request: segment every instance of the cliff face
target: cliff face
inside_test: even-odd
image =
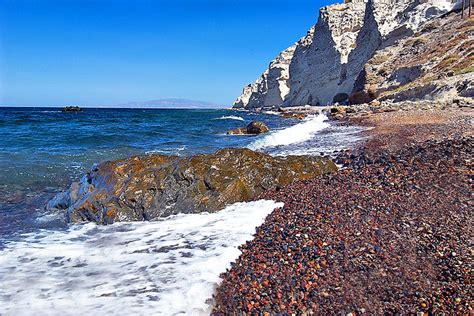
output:
[[[382,43],[396,34],[405,36],[413,34],[429,20],[449,11],[453,5],[447,0],[426,0],[422,2],[418,0],[355,0],[347,3],[331,5],[321,9],[317,24],[301,39],[297,43],[281,53],[257,81],[245,87],[243,93],[233,105],[237,108],[250,108],[307,105],[323,105],[347,100],[354,87],[354,83],[367,62]]]
[[[290,89],[289,85],[290,73],[290,65],[292,62],[296,49],[303,49],[311,45],[314,34],[314,26],[307,33],[307,35],[301,39],[295,44],[282,52],[271,62],[268,69],[259,77],[255,83],[247,85],[244,89],[242,95],[240,95],[234,103],[234,107],[241,108],[252,107],[252,108],[273,106],[276,104],[282,104],[288,95]]]
[[[454,100],[458,98],[474,98],[474,92],[474,21],[470,19],[460,19],[459,14],[452,13],[445,17],[428,22],[414,35],[396,40],[388,38],[364,66],[357,79],[351,97],[351,103],[367,103],[374,99],[399,101],[424,99],[433,100]]]
[[[245,87],[243,92],[234,103],[234,107],[245,107],[249,104],[254,104],[254,107],[259,107],[270,106],[274,104],[282,104],[289,91],[287,83],[289,79],[289,67],[297,46],[297,43],[279,54],[279,56],[271,62],[269,67],[254,84],[250,84]]]

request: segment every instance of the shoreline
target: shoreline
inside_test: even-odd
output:
[[[471,105],[428,102],[406,102],[376,107],[360,106],[354,111],[336,118],[347,124],[358,124],[372,128],[365,132],[370,138],[356,149],[343,151],[334,161],[346,168],[335,173],[297,182],[283,188],[266,192],[260,197],[286,203],[283,208],[275,210],[258,229],[254,239],[241,247],[242,255],[222,277],[224,281],[216,290],[214,314],[218,315],[235,312],[267,314],[278,313],[316,314],[336,311],[347,314],[439,312],[472,312],[472,304],[469,294],[472,289],[469,244],[469,238],[472,234],[471,206],[469,190],[472,173],[472,123],[474,112]],[[333,118],[342,112],[333,112]]]
[[[311,190],[318,188],[326,188],[329,194],[324,197],[329,200],[335,195],[341,194],[339,201],[356,201],[361,198],[357,193],[361,187],[364,191],[363,181],[372,181],[381,187],[387,187],[385,183],[378,178],[383,165],[387,164],[404,174],[406,166],[399,166],[398,160],[405,161],[411,161],[413,152],[408,151],[403,153],[406,142],[412,150],[420,148],[419,146],[438,138],[440,139],[451,134],[458,138],[466,136],[472,137],[470,130],[473,114],[473,108],[457,104],[453,107],[437,104],[427,106],[425,102],[411,102],[398,104],[384,104],[377,106],[364,105],[353,108],[337,106],[325,107],[326,115],[338,125],[357,126],[368,127],[361,134],[364,140],[357,144],[354,148],[335,152],[320,156],[331,160],[343,167],[340,171],[327,176],[304,178],[304,181],[297,181],[291,184],[280,186],[255,196],[252,200],[266,199],[278,202],[283,201],[287,206],[281,209],[274,210],[264,223],[258,228],[256,238],[242,246],[244,250],[241,257],[245,257],[249,253],[248,248],[255,244],[259,244],[260,233],[268,225],[277,225],[281,228],[293,225],[293,229],[305,229],[305,223],[313,223],[311,217],[316,213],[306,214],[302,218],[294,217],[297,211],[301,211],[301,205],[312,205],[319,208],[321,197]],[[248,294],[231,293],[220,290],[223,285],[215,293],[219,303],[215,307],[214,313],[218,314],[230,311],[247,311],[241,306],[235,309],[226,305],[225,296],[251,298],[250,302],[259,303],[259,299]],[[295,232],[300,236],[287,242],[285,252],[280,250],[273,252],[272,256],[278,257],[298,243],[301,236],[308,241],[312,238],[308,232]],[[330,209],[324,214],[328,216],[335,216],[336,220],[341,222],[346,219],[345,227],[351,230],[354,223],[340,214]],[[263,256],[257,256],[250,259],[243,259],[243,267],[247,264],[252,268],[245,273],[255,269],[254,264],[265,262]],[[318,276],[319,280],[324,280],[325,276],[330,274],[334,267],[330,265],[330,258],[326,258],[326,263],[319,262],[315,263],[328,271]],[[279,307],[262,310],[248,309],[253,312],[273,312],[290,313],[289,309],[281,309],[281,305],[278,300]],[[330,291],[323,291],[324,305],[331,306],[330,299],[335,295]],[[304,311],[308,313],[320,311],[316,308],[305,309],[305,304],[292,311]],[[230,277],[232,281],[246,283],[246,279],[241,274]],[[435,143],[427,145],[448,149],[450,145]],[[366,307],[352,309],[358,313],[372,310]],[[326,240],[322,250],[326,247],[332,251],[334,246]],[[292,275],[299,277],[304,274],[297,271],[292,271]],[[422,162],[421,166],[430,170],[432,162],[426,165]],[[265,237],[273,241],[275,231]],[[302,225],[292,224],[293,219],[296,224],[298,219],[303,219]],[[332,307],[345,311],[345,305]],[[466,153],[458,150],[456,154],[464,157]],[[349,290],[356,290],[360,294],[362,290],[356,286]],[[335,270],[337,271],[344,266],[338,263]],[[116,172],[120,175],[123,171],[123,165]],[[290,213],[286,212],[288,207],[294,207]],[[293,281],[284,280],[288,283],[293,287]],[[233,262],[233,267],[230,273],[237,268]],[[397,146],[383,147],[393,143]],[[325,223],[329,222],[334,219],[329,217]],[[329,235],[326,231],[322,231],[324,236]],[[310,155],[300,159],[310,159]],[[285,289],[281,293],[287,293],[289,289]],[[459,180],[455,174],[454,182]],[[348,198],[352,193],[357,196]],[[463,147],[463,143],[454,145]],[[285,299],[285,295],[281,294],[281,299]],[[397,178],[397,173],[390,175]],[[275,278],[280,277],[276,271]],[[397,139],[403,141],[397,142],[392,142]],[[318,194],[324,195],[321,189]],[[340,251],[335,247],[336,254]],[[264,295],[257,294],[261,299]],[[265,253],[260,248],[259,253]],[[229,281],[224,276],[224,282]],[[351,181],[360,181],[355,184]],[[315,247],[320,247],[317,242]],[[315,250],[320,253],[320,248]],[[413,184],[423,188],[419,184]],[[308,282],[304,279],[300,282]],[[244,307],[250,304],[246,302]],[[134,160],[131,158],[123,160]],[[380,194],[384,194],[383,189]],[[299,301],[298,296],[294,296]],[[290,306],[286,303],[285,307]]]

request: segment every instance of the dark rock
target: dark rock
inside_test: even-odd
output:
[[[60,194],[48,203],[47,208],[67,210],[69,220],[73,222],[92,221],[102,224],[107,224],[119,221],[135,221],[150,220],[180,213],[196,213],[208,211],[217,211],[232,203],[251,200],[268,189],[289,184],[297,179],[308,179],[317,175],[338,170],[334,163],[326,159],[297,156],[278,158],[246,149],[224,149],[210,155],[199,155],[185,158],[173,156],[152,155],[102,163],[96,167],[81,181],[80,185],[74,185],[65,193]]]
[[[82,109],[78,106],[67,106],[65,107],[64,107],[62,111],[65,112],[82,112]]]
[[[337,103],[341,104],[347,102],[349,97],[349,95],[345,93],[339,93],[335,95],[333,99],[333,103]]]
[[[285,118],[291,118],[301,120],[305,119],[307,116],[307,114],[303,113],[295,113],[289,112],[291,113],[286,113],[282,114],[282,117]]]
[[[331,117],[334,119],[339,120],[343,119],[346,115],[346,108],[341,106],[335,106],[329,109],[331,110],[329,110]]]
[[[249,134],[247,132],[247,128],[241,127],[243,128],[238,128],[231,130],[226,133],[229,135],[245,135]]]
[[[247,127],[247,133],[250,134],[259,134],[268,132],[269,130],[268,126],[264,123],[259,121],[252,121]]]
[[[354,91],[349,97],[349,103],[352,104],[359,104],[368,103],[370,102],[377,97],[377,90],[376,86],[372,85],[367,87],[360,91]]]
[[[234,129],[226,133],[229,135],[257,135],[259,134],[268,132],[269,130],[268,126],[264,123],[259,121],[253,121],[246,126],[248,127]]]

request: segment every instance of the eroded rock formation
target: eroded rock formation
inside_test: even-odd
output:
[[[298,179],[307,179],[320,174],[338,170],[334,163],[326,159],[297,156],[282,157],[278,158],[246,149],[224,149],[213,154],[188,157],[153,155],[103,163],[93,168],[81,182],[73,184],[68,191],[58,195],[48,203],[47,209],[67,210],[69,221],[76,222],[91,221],[106,225],[118,221],[136,221],[156,219],[180,213],[192,213],[217,211],[232,203],[251,200],[268,189],[286,185]]]
[[[474,21],[470,19],[460,19],[458,14],[452,13],[444,18],[434,20],[428,23],[415,34],[409,37],[394,39],[388,38],[374,56],[370,58],[357,78],[351,97],[351,103],[367,103],[374,99],[400,101],[425,99],[432,100],[454,100],[458,98],[474,98],[474,62],[473,58],[474,50]]]
[[[440,0],[429,0],[425,1],[411,0],[396,1],[392,0],[356,0],[340,4],[331,5],[321,9],[317,24],[308,31],[307,35],[279,55],[256,82],[245,87],[243,93],[234,103],[234,107],[252,109],[252,108],[309,105],[323,105],[335,102],[345,102],[353,91],[355,82],[367,62],[384,41],[390,38],[414,35],[427,21],[449,11],[453,6],[450,1]]]

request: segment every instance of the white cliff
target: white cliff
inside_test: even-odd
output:
[[[342,102],[346,100],[353,89],[355,81],[366,63],[387,37],[398,33],[402,36],[410,35],[417,31],[425,22],[452,9],[453,4],[448,0],[355,0],[341,4],[336,4],[325,7],[320,10],[318,22],[302,39],[279,55],[256,82],[245,87],[243,93],[234,103],[235,108],[251,108],[308,105],[323,105],[335,102]]]
[[[267,107],[282,104],[286,98],[290,90],[288,85],[289,79],[289,72],[290,64],[293,58],[294,53],[297,47],[303,45],[309,45],[308,41],[312,40],[314,28],[311,28],[308,32],[306,36],[296,43],[279,54],[270,64],[267,70],[253,83],[246,86],[241,94],[234,103],[234,107],[239,108],[246,107],[250,104],[254,107]]]

